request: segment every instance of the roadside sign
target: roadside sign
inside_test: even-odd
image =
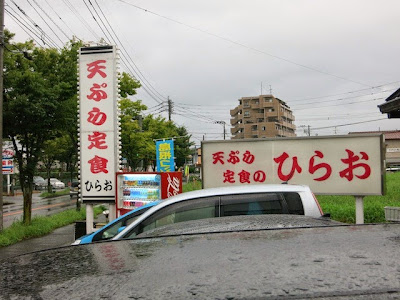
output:
[[[3,159],[2,162],[2,174],[5,175],[10,174],[14,174],[14,166],[13,159]]]
[[[171,172],[175,170],[174,157],[174,141],[172,140],[166,140],[164,141],[156,141],[156,149],[157,167],[157,171],[160,172]]]
[[[10,174],[14,174],[14,163],[13,159],[14,155],[14,150],[12,149],[3,149],[2,154],[2,174],[5,175]]]
[[[80,168],[81,198],[83,202],[102,203],[115,203],[115,174],[120,168],[120,148],[118,96],[118,58],[116,46],[95,46],[93,47],[82,47],[79,51],[79,106]]]
[[[315,194],[344,195],[382,195],[384,191],[384,139],[382,134],[364,135],[285,138],[218,141],[202,141],[202,148],[203,184],[204,188],[225,186],[270,183],[278,184],[287,182],[291,184],[304,184],[309,186]]]

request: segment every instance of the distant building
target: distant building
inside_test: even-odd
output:
[[[351,132],[348,134],[361,134],[380,133],[384,134],[386,150],[386,167],[400,166],[400,131],[398,130],[394,130],[392,131],[379,131],[357,132]]]
[[[289,106],[283,101],[271,95],[259,95],[261,96],[249,97],[242,97],[239,101],[239,105],[232,110],[230,110],[232,128],[231,129],[232,139],[256,138],[279,137],[296,137],[295,131],[296,127],[293,123],[295,119]]]
[[[386,113],[389,119],[390,118],[400,118],[400,88],[397,90],[384,101],[386,102],[378,106],[382,114]]]

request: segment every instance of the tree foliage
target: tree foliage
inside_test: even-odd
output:
[[[25,224],[29,224],[31,220],[32,198],[32,181],[45,142],[58,136],[69,124],[67,115],[72,112],[67,110],[76,95],[76,45],[69,45],[61,51],[35,47],[33,41],[11,44],[13,34],[5,30],[5,42],[8,50],[4,54],[4,106],[3,110],[4,126],[3,135],[13,142],[16,160],[19,172],[19,179],[24,197],[24,211],[23,220]],[[68,56],[73,56],[75,52],[75,60],[72,68]]]
[[[185,127],[178,127],[173,121],[168,121],[160,116],[156,117],[152,115],[142,116],[148,108],[139,101],[132,101],[124,98],[121,102],[121,123],[122,155],[127,161],[127,165],[133,170],[146,170],[151,166],[155,172],[156,155],[155,140],[171,138],[175,140],[174,145],[177,168],[183,166],[187,157],[190,153],[190,147],[194,144],[188,141],[190,138]]]

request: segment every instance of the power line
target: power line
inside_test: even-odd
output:
[[[19,18],[17,17],[6,8],[5,9],[6,13],[10,16],[23,31],[39,46],[41,44],[30,34],[36,35],[40,40],[40,37],[29,28],[27,27],[30,27],[22,23],[21,18]]]
[[[69,26],[57,13],[53,8],[48,2],[49,1],[45,0],[46,3],[55,14],[62,22],[70,31],[73,34],[71,35],[77,36],[72,30]]]
[[[294,108],[293,110],[299,111],[301,110],[305,110],[316,109],[329,107],[340,106],[356,104],[367,102],[370,102],[385,99],[384,97],[379,97],[381,98],[377,98],[366,100],[353,102],[347,103],[334,104],[330,105],[322,106],[317,106],[305,108],[297,109]]]
[[[29,0],[27,0],[28,4],[32,7],[42,20],[49,28],[55,36],[61,43],[62,45],[63,43],[63,42],[59,37],[54,31],[52,28],[46,21],[42,16],[36,9]],[[56,44],[56,48],[59,49],[61,48]]]
[[[120,45],[122,49],[121,54],[122,55],[121,60],[125,66],[132,76],[139,79],[145,92],[154,100],[158,103],[160,103],[165,99],[148,81],[142,73],[129,55],[120,39],[113,29],[110,23],[101,8],[97,1],[95,1],[99,11],[100,11],[102,15],[101,17],[99,13],[96,8],[90,0],[87,0],[95,13],[97,18],[93,14],[86,2],[84,1],[85,4],[90,13],[103,33],[110,41],[112,40],[116,44]],[[103,27],[98,23],[97,19],[102,23]],[[108,36],[103,29],[104,27],[108,34]],[[110,29],[113,32],[111,34]],[[108,27],[105,23],[106,22],[108,25]],[[104,17],[105,22],[103,20]],[[148,85],[149,87],[145,86]]]
[[[186,27],[203,33],[225,41],[236,45],[271,57],[300,67],[322,74],[346,81],[354,83],[365,86],[371,87],[373,86],[357,81],[353,80],[343,77],[308,66],[293,61],[267,52],[253,47],[248,46],[239,42],[224,37],[210,32],[197,27],[192,26],[176,20],[159,14],[155,12],[149,10],[133,4],[123,0],[117,0],[128,5],[136,8],[145,12],[167,20]]]
[[[118,37],[108,20],[97,1],[98,0],[94,0],[107,23],[110,28],[116,37],[119,42],[126,53],[128,57],[132,63],[136,68],[137,71],[151,88],[151,89],[159,95],[163,101],[166,100],[166,97],[164,96],[155,89],[140,70],[133,60],[130,56],[128,51],[125,48],[123,44]]]
[[[369,90],[373,89],[372,90],[380,88],[384,86],[395,84],[399,83],[400,81],[396,81],[392,82],[375,86],[368,88],[367,88],[356,90],[340,93],[322,96],[309,98],[298,99],[294,99],[285,101],[286,102],[291,102],[296,101],[294,102],[301,101],[313,100],[331,97],[339,96],[343,95],[356,93],[365,91]],[[371,93],[374,94],[374,93],[375,92]]]
[[[70,37],[68,37],[68,36],[58,25],[46,12],[37,2],[38,1],[34,0],[33,1],[46,16],[61,32],[69,41]],[[50,29],[52,30],[51,26]],[[62,43],[61,39],[60,40]]]
[[[369,94],[359,95],[345,98],[333,99],[321,101],[313,102],[304,102],[300,104],[296,104],[293,106],[290,107],[296,107],[306,105],[324,103],[329,102],[344,101],[349,99],[353,99],[363,97],[371,96],[376,94],[388,92],[393,91],[398,89],[388,89],[390,90],[385,90],[380,92]]]
[[[318,130],[331,128],[340,127],[354,125],[373,122],[384,120],[387,120],[387,118],[380,118],[378,119],[370,120],[366,121],[356,122],[343,124],[331,126],[319,127],[310,129],[313,130],[311,131]]]
[[[69,1],[70,0],[62,0],[64,3],[76,17],[88,30],[93,36],[95,39],[99,41],[100,39],[100,38],[97,34],[86,21],[79,13],[76,9]]]
[[[45,32],[26,12],[13,0],[11,0],[11,1],[21,13],[22,14],[22,18],[24,17],[33,25],[31,25],[27,26],[32,28],[32,27],[39,32],[35,35],[37,35],[44,45],[48,45],[54,48],[55,48],[59,49],[57,45]],[[27,24],[29,24],[28,21]],[[34,32],[34,30],[31,31]]]

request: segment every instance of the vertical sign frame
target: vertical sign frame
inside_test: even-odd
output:
[[[120,171],[121,159],[119,109],[119,59],[116,46],[103,46],[83,47],[79,49],[78,73],[79,79],[78,97],[79,123],[78,129],[79,141],[79,165],[80,197],[83,202],[92,203],[109,203],[115,204],[115,173]]]

